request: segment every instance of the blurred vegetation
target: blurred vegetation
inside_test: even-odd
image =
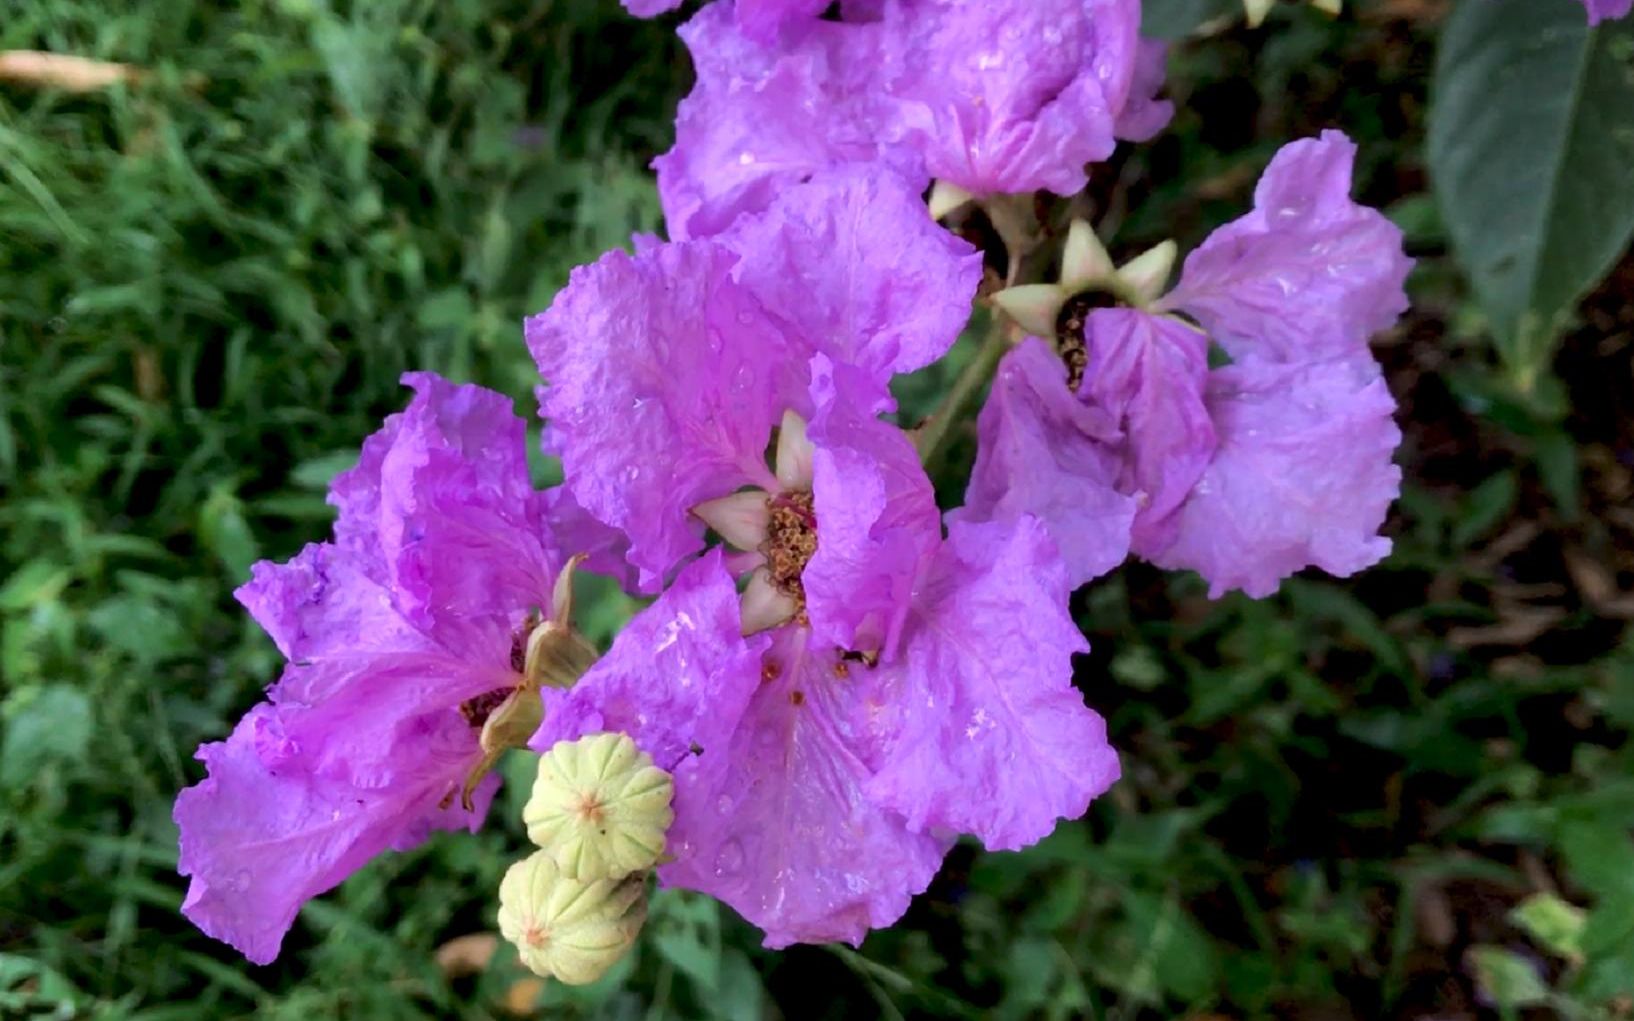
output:
[[[1359,195],[1399,220],[1419,261],[1412,314],[1378,348],[1403,409],[1406,492],[1389,527],[1398,547],[1387,564],[1351,582],[1301,577],[1272,600],[1207,602],[1195,580],[1133,566],[1079,594],[1074,608],[1095,646],[1080,681],[1124,752],[1125,780],[1089,814],[1027,853],[986,855],[963,845],[901,925],[849,948],[760,951],[752,930],[709,900],[663,893],[639,953],[597,987],[545,989],[487,941],[499,874],[523,845],[513,784],[484,831],[384,858],[305,910],[277,965],[256,969],[182,920],[170,800],[200,775],[191,750],[223,734],[277,672],[276,652],[230,598],[256,557],[283,558],[328,529],[323,490],[382,416],[400,405],[399,372],[426,367],[507,390],[530,415],[534,377],[518,329],[580,263],[660,223],[647,161],[669,144],[669,120],[690,76],[669,22],[632,22],[609,0],[244,0],[240,3],[7,0],[0,44],[127,62],[147,70],[139,83],[79,96],[0,83],[0,1018],[779,1017],[1429,1018],[1634,1016],[1634,658],[1625,623],[1634,615],[1634,426],[1634,264],[1587,299],[1561,349],[1552,411],[1505,399],[1483,323],[1468,302],[1424,182],[1425,81],[1442,4],[1432,0],[1360,0],[1338,21],[1289,5],[1254,32],[1228,24],[1176,47],[1169,87],[1181,110],[1169,132],[1098,173],[1090,195],[1115,247],[1132,251],[1170,234],[1189,244],[1246,206],[1258,171],[1280,143],[1330,125],[1362,143]],[[609,596],[594,611],[604,639],[630,606]]]

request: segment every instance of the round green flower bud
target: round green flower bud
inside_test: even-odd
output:
[[[579,986],[599,979],[630,950],[646,918],[645,875],[632,876],[622,881],[603,879],[585,882],[564,877],[547,851],[539,851],[508,868],[500,886],[499,930],[504,938],[518,948],[520,960],[535,974]]]
[[[549,853],[565,876],[581,879],[600,878],[615,879],[653,867],[665,848],[665,833],[672,821],[673,780],[624,733],[603,733],[557,743],[539,761],[537,778],[522,816],[530,839]]]

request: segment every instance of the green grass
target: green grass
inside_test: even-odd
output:
[[[400,372],[424,367],[505,389],[530,413],[533,375],[518,329],[579,264],[659,221],[647,160],[668,145],[670,115],[689,73],[668,24],[633,23],[610,1],[250,0],[240,3],[11,0],[0,44],[126,61],[152,70],[141,86],[78,98],[0,85],[0,1018],[501,1017],[525,974],[504,950],[481,975],[447,978],[433,954],[449,938],[490,929],[498,876],[524,845],[514,784],[485,831],[383,859],[306,909],[276,966],[253,968],[182,920],[170,799],[199,776],[192,748],[222,735],[277,672],[277,654],[229,596],[256,557],[283,557],[327,531],[324,485],[401,399]],[[1621,436],[1595,329],[1568,343],[1562,374],[1572,414],[1541,424],[1491,398],[1489,359],[1424,202],[1419,145],[1427,26],[1351,18],[1336,24],[1290,7],[1265,30],[1198,41],[1176,56],[1172,91],[1185,105],[1170,134],[1097,179],[1096,198],[1122,225],[1114,245],[1132,250],[1172,233],[1189,242],[1244,206],[1256,170],[1281,141],[1336,122],[1363,142],[1362,193],[1408,224],[1420,263],[1414,319],[1381,349],[1407,420],[1407,493],[1391,526],[1398,550],[1385,566],[1349,584],[1304,577],[1273,600],[1206,602],[1196,581],[1133,566],[1079,594],[1074,608],[1095,646],[1080,681],[1124,752],[1125,780],[1088,816],[1027,853],[986,855],[964,846],[902,924],[851,950],[760,951],[751,929],[707,900],[662,894],[640,950],[614,977],[586,990],[547,989],[543,1005],[595,1017],[950,1016],[1474,1017],[1474,978],[1570,1017],[1606,1017],[1634,988],[1634,655],[1619,614],[1560,564],[1584,552],[1623,585],[1628,534],[1609,522]],[[1581,924],[1541,899],[1554,929],[1509,913],[1542,893],[1588,909]],[[602,638],[628,606],[610,598],[595,609]]]

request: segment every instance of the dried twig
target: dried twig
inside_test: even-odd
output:
[[[31,86],[62,89],[73,92],[89,92],[109,87],[121,82],[135,82],[142,77],[144,71],[132,65],[36,51],[16,50],[0,52],[0,81],[10,81]]]

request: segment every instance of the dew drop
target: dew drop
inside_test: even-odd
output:
[[[720,848],[715,860],[715,873],[718,877],[729,878],[738,874],[742,869],[744,858],[742,847],[737,840],[729,840]]]

